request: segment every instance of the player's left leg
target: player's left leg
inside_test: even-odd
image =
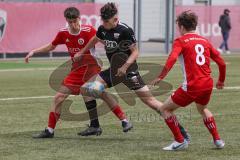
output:
[[[220,149],[224,148],[225,143],[224,142],[220,137],[218,132],[217,127],[213,114],[208,110],[206,105],[203,105],[196,103],[196,106],[198,111],[202,117],[203,119],[203,121],[206,127],[209,131],[213,138],[214,142],[214,143],[218,149]]]
[[[53,138],[54,136],[54,130],[58,121],[60,117],[61,110],[62,104],[69,95],[70,91],[67,87],[63,86],[61,86],[59,90],[56,94],[53,100],[52,106],[51,106],[49,114],[48,123],[48,127],[40,133],[36,135],[33,135],[33,138]]]

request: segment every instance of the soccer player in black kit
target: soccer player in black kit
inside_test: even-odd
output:
[[[138,66],[136,60],[139,54],[136,44],[135,36],[133,31],[130,27],[125,24],[120,22],[118,16],[118,11],[116,5],[113,3],[107,3],[101,8],[100,13],[103,23],[98,29],[95,37],[92,38],[89,42],[80,52],[75,55],[75,61],[79,60],[81,57],[88,49],[93,47],[96,43],[101,42],[105,47],[107,57],[110,63],[110,67],[106,70],[102,71],[88,82],[81,88],[82,94],[89,96],[89,87],[89,83],[96,82],[101,83],[106,88],[110,88],[120,83],[122,83],[135,92],[138,97],[148,106],[159,113],[161,109],[162,103],[152,96],[151,92],[147,86],[144,82],[138,71]],[[104,100],[108,105],[111,109],[119,105],[114,98],[104,90],[95,98],[100,98]],[[184,138],[189,142],[190,138],[188,134],[183,127],[179,125],[182,134]],[[126,122],[125,127],[128,128],[132,128],[131,123]],[[97,94],[90,94],[91,97]]]

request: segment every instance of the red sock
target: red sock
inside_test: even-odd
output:
[[[55,129],[56,124],[60,117],[60,114],[55,112],[50,112],[49,114],[48,127],[54,129]]]
[[[172,132],[176,141],[180,143],[182,143],[184,140],[184,138],[181,133],[179,128],[179,124],[177,119],[175,115],[172,116],[166,119],[165,120],[166,123]]]
[[[125,113],[124,113],[119,105],[116,105],[112,110],[113,113],[121,120],[126,119]]]
[[[215,117],[211,117],[203,119],[205,125],[213,137],[214,141],[216,140],[220,140],[220,137],[218,133],[216,124],[214,118]]]

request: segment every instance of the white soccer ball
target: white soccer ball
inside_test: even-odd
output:
[[[86,86],[88,93],[92,96],[96,98],[98,98],[101,93],[103,93],[103,92],[105,89],[104,85],[100,82],[99,81],[96,81],[92,82],[88,82]]]

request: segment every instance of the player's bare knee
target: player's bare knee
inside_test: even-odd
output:
[[[165,118],[166,118],[170,116],[171,114],[172,116],[172,112],[169,110],[165,109],[161,111],[161,113],[164,119]]]
[[[199,113],[199,114],[203,115],[204,114],[204,110],[199,108],[197,108],[197,109]]]
[[[198,111],[200,115],[204,116],[205,114],[204,110],[206,109],[206,106],[201,105],[196,103],[196,106]]]
[[[173,111],[171,108],[166,105],[164,105],[160,107],[160,110],[163,115],[168,115],[172,113]]]

